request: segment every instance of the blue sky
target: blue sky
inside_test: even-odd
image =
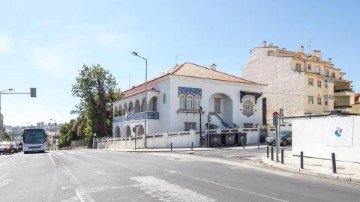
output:
[[[27,95],[2,95],[2,112],[5,117],[5,125],[26,125],[41,122],[49,123],[52,118],[59,123],[65,122],[75,117],[69,113],[80,100],[72,96],[71,88],[83,64],[99,64],[114,75],[118,83],[118,87],[125,91],[129,86],[129,72],[131,86],[140,84],[145,78],[145,62],[130,53],[135,50],[140,55],[148,59],[148,79],[153,77],[173,67],[177,59],[177,63],[190,62],[205,66],[215,63],[218,70],[241,77],[240,69],[250,57],[249,51],[256,46],[261,46],[262,41],[272,42],[281,48],[296,51],[302,45],[321,50],[323,59],[332,58],[333,64],[347,73],[346,79],[351,80],[356,91],[360,92],[360,68],[357,60],[360,56],[360,2],[355,0],[324,1],[252,0],[245,1],[185,0],[144,1],[136,0],[104,0],[100,1],[70,0],[54,1],[0,0],[0,90],[11,88],[16,92],[28,92],[30,87],[37,87],[38,98],[31,98]],[[310,48],[304,50],[309,53]]]

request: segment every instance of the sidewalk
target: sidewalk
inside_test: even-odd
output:
[[[293,156],[291,151],[284,151],[284,164],[281,164],[281,162],[276,162],[276,155],[274,152],[274,161],[271,160],[271,153],[268,159],[266,154],[262,157],[261,161],[269,166],[297,173],[315,176],[333,179],[345,181],[349,181],[353,182],[360,183],[360,163],[336,161],[336,173],[333,173],[332,162],[330,159],[319,159],[304,157],[304,169],[300,168],[300,156]],[[279,153],[279,161],[281,161],[281,157]]]
[[[143,148],[139,149],[106,149],[109,150],[115,151],[132,152],[184,152],[189,151],[187,152],[196,151],[208,151],[227,150],[245,150],[258,149],[258,146],[256,145],[248,145],[243,148],[242,146],[226,147],[194,147],[192,151],[191,148],[171,148],[162,148],[152,149],[148,148],[144,149]],[[260,145],[259,148],[265,148],[268,146],[266,145]]]

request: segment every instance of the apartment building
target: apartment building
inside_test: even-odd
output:
[[[344,77],[346,73],[335,67],[330,57],[326,61],[322,59],[320,50],[314,50],[311,54],[305,53],[302,45],[298,51],[289,51],[285,49],[281,49],[273,44],[267,44],[265,40],[261,47],[254,48],[250,52],[253,56],[242,69],[242,77],[258,83],[269,84],[263,90],[264,103],[266,104],[268,124],[272,118],[272,112],[277,111],[283,107],[285,116],[301,116],[309,114],[319,114],[333,112],[331,111],[351,112],[354,101],[354,93],[351,85],[352,81],[346,80]]]

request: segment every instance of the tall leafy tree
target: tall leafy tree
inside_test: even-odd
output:
[[[117,82],[110,72],[99,65],[93,65],[91,66],[83,65],[83,68],[79,71],[79,75],[76,78],[76,83],[72,87],[73,96],[80,97],[80,103],[76,106],[79,111],[79,123],[74,126],[81,130],[86,135],[91,137],[93,133],[96,133],[99,138],[111,134],[112,116],[112,108],[110,104],[116,99],[118,99],[120,94],[116,89]],[[79,131],[77,130],[79,136]]]

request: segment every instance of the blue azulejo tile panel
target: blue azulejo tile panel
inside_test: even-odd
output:
[[[178,94],[189,94],[198,95],[202,95],[202,89],[200,88],[183,87],[178,87]]]

